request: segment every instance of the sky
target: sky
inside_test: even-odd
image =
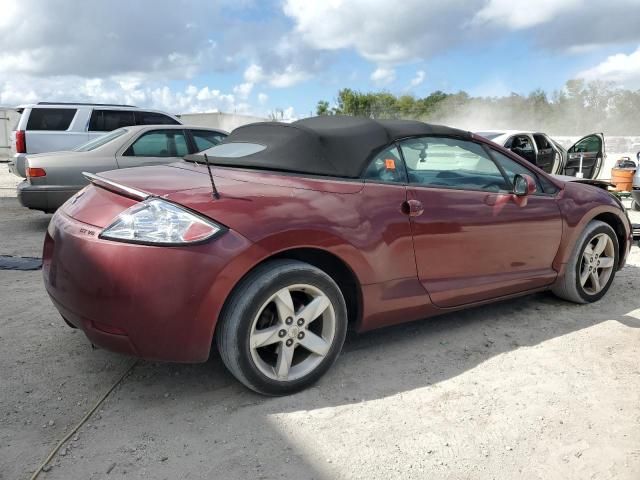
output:
[[[610,81],[623,88],[640,89],[640,0],[297,0],[0,0],[0,105],[14,105],[44,101],[76,101],[131,104],[178,113],[222,111],[265,116],[281,110],[287,118],[310,116],[321,99],[334,104],[339,89],[346,87],[361,91],[377,91],[424,96],[437,89],[452,93],[461,89],[478,96],[504,96],[513,93],[526,94],[539,87],[548,92],[560,89],[569,78]]]

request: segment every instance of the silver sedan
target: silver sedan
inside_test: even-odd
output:
[[[219,144],[229,134],[221,130],[198,127],[189,127],[181,125],[156,125],[154,126],[133,126],[118,129],[78,147],[71,151],[29,155],[26,161],[27,179],[17,186],[17,195],[20,203],[27,208],[49,212],[53,212],[69,198],[88,183],[82,172],[95,173],[114,169],[171,163],[179,160],[186,155],[200,152]]]

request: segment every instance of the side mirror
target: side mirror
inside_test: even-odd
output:
[[[519,197],[523,197],[535,193],[537,189],[535,180],[530,175],[524,174],[516,174],[514,178],[514,188],[513,193]]]

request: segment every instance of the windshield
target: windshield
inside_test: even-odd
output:
[[[485,138],[489,140],[492,140],[504,134],[502,133],[504,132],[475,132],[476,134]]]
[[[107,134],[94,139],[88,142],[73,149],[73,151],[81,152],[85,152],[94,150],[98,148],[127,133],[126,129],[122,128],[122,129],[115,130]]]

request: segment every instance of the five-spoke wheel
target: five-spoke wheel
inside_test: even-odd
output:
[[[268,299],[254,318],[250,336],[251,356],[258,369],[266,376],[275,380],[294,380],[302,377],[313,371],[326,356],[329,351],[334,338],[336,329],[335,312],[328,297],[316,287],[306,284],[287,286],[279,290]]]
[[[261,393],[276,395],[288,394],[305,388],[322,376],[338,356],[346,335],[347,313],[345,302],[340,288],[325,272],[311,265],[295,260],[272,260],[256,268],[235,289],[225,307],[217,328],[216,339],[222,359],[233,375],[250,388]]]
[[[614,278],[619,262],[619,250],[618,239],[614,230],[606,223],[594,220],[587,225],[577,241],[573,252],[566,266],[564,275],[558,279],[552,290],[558,296],[564,299],[578,303],[589,303],[599,300],[608,290]]]
[[[587,294],[594,295],[600,292],[607,283],[614,270],[616,255],[616,250],[612,238],[605,233],[601,233],[592,237],[587,244],[583,251],[579,280],[582,287]]]

